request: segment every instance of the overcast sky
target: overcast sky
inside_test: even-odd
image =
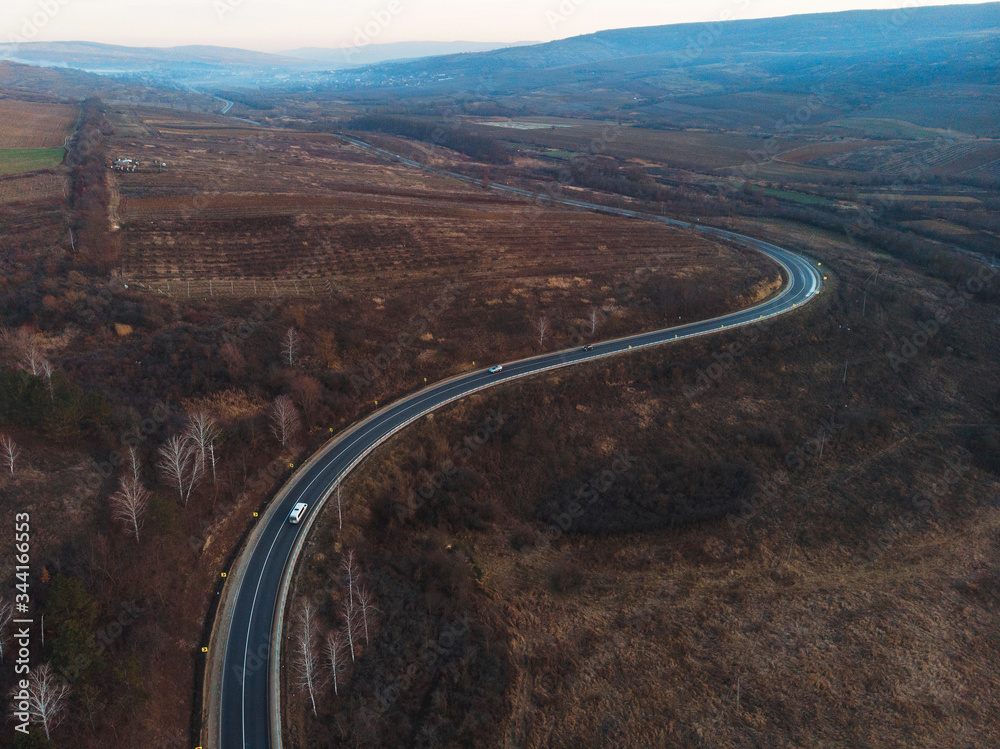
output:
[[[893,8],[948,4],[918,0],[697,0],[369,0],[0,0],[0,41],[50,41],[83,40],[135,46],[166,46],[186,44],[212,44],[276,52],[301,46],[335,47],[353,44],[366,27],[370,43],[409,41],[545,41],[612,28],[765,17],[860,8]]]

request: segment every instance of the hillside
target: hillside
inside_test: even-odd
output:
[[[521,71],[561,68],[631,58],[667,56],[674,66],[694,62],[716,62],[737,56],[747,60],[758,54],[809,55],[820,59],[875,51],[882,56],[914,49],[914,45],[947,45],[949,40],[968,38],[991,39],[994,44],[1000,31],[1000,2],[973,6],[948,6],[913,8],[900,11],[853,11],[750,20],[610,30],[549,43],[418,63],[399,63],[387,67],[395,74],[444,72],[459,77],[496,76]]]
[[[87,42],[35,42],[19,44],[0,44],[0,57],[28,64],[67,67],[91,71],[137,71],[179,65],[257,67],[288,65],[296,63],[294,59],[260,52],[214,46],[196,45],[167,48],[141,47],[130,47]]]
[[[605,117],[649,127],[776,130],[800,104],[787,102],[787,96],[816,95],[826,104],[825,118],[899,108],[907,113],[888,115],[927,127],[955,127],[954,113],[961,114],[961,131],[980,136],[996,137],[998,61],[1000,57],[1000,3],[982,5],[918,8],[896,11],[861,11],[770,19],[616,30],[534,46],[376,66],[331,74],[324,87],[329,93],[403,111],[432,113],[458,105],[465,113],[476,114],[470,103],[491,99],[496,114]],[[725,99],[752,93],[754,101]]]
[[[283,55],[307,62],[320,63],[333,69],[351,66],[378,64],[391,61],[412,60],[422,58],[451,55],[488,52],[498,49],[535,44],[531,42],[523,42],[511,44],[461,41],[449,42],[435,42],[405,42],[334,48],[316,47],[305,47],[287,51]]]

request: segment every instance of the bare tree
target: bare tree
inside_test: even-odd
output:
[[[340,631],[327,633],[325,652],[328,667],[332,675],[335,695],[339,695],[339,683],[338,676],[345,666],[345,657],[343,640]]]
[[[349,596],[342,601],[341,612],[344,618],[345,626],[344,630],[347,636],[348,643],[352,662],[356,660],[354,631],[356,622],[356,612],[353,598]]]
[[[37,377],[43,377],[47,369],[51,372],[51,366],[43,355],[34,340],[25,345],[21,355],[20,368]]]
[[[187,472],[188,450],[185,439],[176,435],[167,440],[159,449],[160,459],[158,466],[162,474],[171,482],[176,485],[180,500],[184,503],[185,489],[185,477]]]
[[[296,640],[295,658],[293,663],[297,685],[301,688],[306,689],[310,698],[314,715],[318,717],[316,702],[316,694],[321,686],[319,670],[319,657],[317,653],[317,642],[318,636],[315,619],[315,613],[312,603],[307,599],[303,599],[299,611],[299,624]]]
[[[542,348],[549,332],[549,323],[546,317],[542,316],[535,325],[539,335],[539,344]]]
[[[341,570],[348,589],[348,596],[353,606],[355,600],[356,590],[360,580],[360,573],[353,550],[348,550],[342,559],[341,566]]]
[[[221,435],[221,431],[215,418],[206,412],[200,411],[189,416],[186,435],[191,441],[196,452],[201,472],[205,472],[207,464],[212,466],[213,483],[217,483],[215,447]]]
[[[352,661],[355,661],[355,630],[357,614],[357,588],[360,583],[360,573],[353,550],[348,550],[342,560],[341,569],[347,588],[347,596],[342,605],[342,611],[345,621],[345,627]]]
[[[8,636],[7,629],[14,616],[14,606],[13,602],[0,594],[0,662],[3,662],[5,648],[9,638]]]
[[[294,327],[290,327],[282,339],[282,356],[289,366],[294,366],[297,362],[301,346],[301,340],[299,335]]]
[[[40,375],[44,380],[50,395],[50,399],[54,400],[54,390],[52,382],[52,378],[54,371],[54,367],[49,361],[49,360],[43,357],[40,364]]]
[[[595,333],[598,320],[598,308],[592,308],[589,318],[590,322],[590,332],[592,336]]]
[[[358,608],[361,615],[363,626],[365,643],[369,643],[369,624],[374,615],[377,610],[374,604],[374,597],[369,588],[361,586],[357,592]]]
[[[140,540],[139,532],[143,524],[148,505],[150,493],[136,476],[139,467],[133,463],[135,470],[131,475],[127,474],[121,478],[119,490],[110,499],[114,519],[124,523],[129,530],[134,533],[138,545]]]
[[[0,436],[0,457],[2,457],[3,463],[8,467],[12,477],[15,475],[16,463],[20,455],[20,449],[14,441],[7,434]]]
[[[128,476],[135,482],[141,482],[141,463],[138,454],[138,449],[134,446],[129,446],[129,455],[127,469]]]
[[[298,414],[293,402],[289,396],[283,395],[276,398],[272,407],[270,417],[272,432],[281,444],[285,449],[294,438],[300,428],[301,424]]]
[[[30,722],[43,727],[47,739],[51,739],[50,732],[62,722],[66,714],[66,705],[69,687],[58,679],[46,663],[29,672],[27,683],[27,710]],[[11,691],[12,700],[18,690],[16,686]]]
[[[181,502],[186,506],[194,487],[200,478],[201,473],[196,449],[188,436],[174,435],[160,448],[159,452],[161,457],[158,466],[165,477],[177,488]]]

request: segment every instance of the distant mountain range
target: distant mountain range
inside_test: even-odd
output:
[[[860,11],[611,30],[542,44],[495,45],[473,42],[420,42],[361,46],[345,49],[302,48],[276,54],[209,46],[137,48],[82,42],[0,44],[0,58],[40,66],[60,66],[95,72],[124,74],[134,83],[174,91],[213,90],[235,101],[238,90],[342,96],[411,112],[414,100],[475,102],[488,94],[497,115],[539,113],[617,118],[651,127],[765,128],[786,120],[794,97],[821,96],[829,118],[841,112],[889,116],[930,127],[953,121],[959,111],[967,133],[1000,134],[996,114],[1000,107],[1000,2],[981,4]],[[464,105],[469,112],[488,113],[487,109]]]
[[[283,55],[307,62],[320,63],[333,69],[345,67],[347,65],[361,65],[376,64],[389,61],[410,60],[439,56],[487,52],[500,49],[532,45],[536,42],[494,43],[457,41],[455,42],[407,42],[335,48],[321,48],[309,47],[286,51]]]
[[[232,48],[209,46],[186,46],[167,48],[143,47],[129,47],[88,42],[36,42],[17,44],[0,44],[0,58],[16,62],[45,66],[73,68],[93,72],[134,72],[174,66],[233,67],[268,67],[297,64],[294,58]]]
[[[914,51],[915,45],[929,51],[944,50],[956,40],[977,38],[995,50],[1000,28],[1000,2],[982,4],[903,8],[899,10],[854,11],[801,15],[776,18],[685,24],[610,30],[532,46],[525,46],[460,57],[443,57],[412,63],[387,63],[379,66],[379,72],[401,77],[419,74],[426,76],[445,75],[453,79],[486,77],[493,79],[523,72],[539,84],[569,67],[592,66],[624,60],[633,61],[636,70],[680,68],[740,60],[749,61],[760,55],[782,57],[793,55],[814,62],[851,55],[891,56]]]
[[[299,48],[279,55],[219,46],[132,47],[86,42],[42,42],[15,44],[0,44],[0,59],[41,66],[72,68],[91,72],[112,73],[132,73],[171,70],[253,69],[332,70],[397,60],[411,60],[433,56],[484,52],[533,43],[504,44],[503,43],[455,42],[413,42],[356,46],[340,48]]]

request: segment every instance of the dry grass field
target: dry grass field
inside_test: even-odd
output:
[[[613,361],[473,399],[423,422],[379,450],[348,482],[345,531],[329,512],[314,534],[298,583],[309,592],[336,579],[335,566],[345,548],[359,549],[382,611],[379,635],[353,670],[339,699],[325,692],[318,721],[306,716],[300,694],[292,691],[288,737],[294,747],[418,736],[424,744],[526,747],[642,746],[951,747],[989,746],[996,735],[1000,594],[1000,475],[956,427],[985,419],[997,409],[992,340],[981,332],[996,317],[995,303],[977,298],[955,315],[937,340],[902,370],[894,371],[887,356],[948,288],[891,259],[860,253],[836,235],[785,222],[747,221],[739,227],[818,254],[838,275],[819,307],[772,325],[759,337],[746,332],[652,352],[645,359]],[[423,665],[422,652],[439,650],[447,602],[430,570],[436,564],[467,582],[470,591],[453,606],[472,620],[471,636],[443,654],[442,673]],[[451,451],[494,410],[507,415],[507,424],[410,514],[393,512],[431,485]],[[746,351],[693,399],[684,394],[736,339]],[[760,491],[752,504],[698,514],[699,507]],[[462,671],[475,648],[494,653],[490,670]],[[863,289],[878,261],[883,272],[861,312]],[[745,481],[724,488],[717,477],[738,468]],[[384,713],[377,707],[389,684],[401,690]],[[483,710],[466,712],[454,707],[478,698]],[[491,646],[478,641],[476,623],[492,634]],[[476,685],[501,681],[486,700]],[[375,723],[366,735],[348,715]]]
[[[0,204],[17,203],[32,203],[42,201],[62,200],[65,196],[66,180],[64,175],[52,172],[40,173],[0,178]]]
[[[751,152],[764,148],[764,138],[746,133],[728,133],[708,132],[694,129],[678,131],[654,130],[618,125],[612,121],[579,120],[546,118],[545,122],[561,126],[534,130],[513,130],[470,122],[468,126],[471,132],[549,148],[564,149],[572,152],[604,154],[621,158],[650,160],[679,167],[695,167],[710,170],[743,165],[751,162]],[[776,154],[797,146],[794,142],[777,149]]]
[[[531,118],[531,122],[548,125],[537,129],[503,128],[470,118],[465,128],[477,134],[507,140],[525,156],[536,150],[566,157],[589,154],[609,156],[651,166],[718,174],[729,173],[759,179],[812,184],[826,180],[865,179],[874,175],[898,179],[912,174],[948,177],[996,177],[1000,143],[996,139],[976,138],[961,133],[923,128],[901,122],[863,118],[822,124],[809,123],[809,127],[781,132],[773,138],[747,131],[710,132],[702,129],[653,130],[601,121],[560,118]],[[776,116],[763,130],[773,129],[782,119]]]
[[[74,105],[31,102],[0,97],[0,149],[37,149],[62,147],[73,126],[79,109]]]
[[[533,205],[380,159],[327,135],[233,126],[231,122],[152,110],[119,111],[110,118],[117,131],[111,154],[137,158],[144,164],[137,173],[113,174],[112,220],[121,239],[123,279],[165,300],[212,305],[256,298],[297,298],[308,305],[332,298],[347,300],[357,320],[377,320],[390,331],[450,286],[462,287],[461,298],[446,314],[453,336],[488,341],[494,357],[503,352],[524,353],[533,315],[550,315],[557,336],[583,320],[594,306],[612,310],[619,325],[636,330],[660,324],[663,316],[648,303],[649,281],[656,276],[687,287],[689,312],[703,308],[689,301],[702,287],[719,290],[702,301],[710,313],[756,298],[777,279],[776,269],[759,257],[718,246],[689,234],[656,224]]]

